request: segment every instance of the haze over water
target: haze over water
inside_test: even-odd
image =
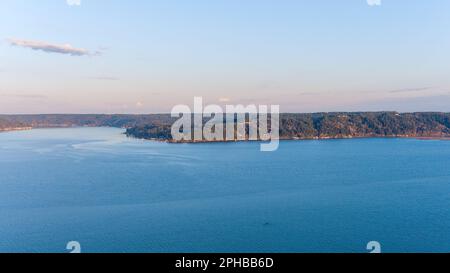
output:
[[[0,252],[64,252],[68,241],[80,241],[83,252],[367,252],[366,245],[369,241],[380,241],[383,252],[450,252],[450,141],[426,141],[411,139],[366,139],[311,141],[284,141],[276,153],[260,153],[258,143],[171,144],[125,138],[121,129],[107,128],[72,128],[68,129],[44,129],[0,134]]]

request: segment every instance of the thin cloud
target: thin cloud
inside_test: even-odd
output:
[[[410,112],[446,112],[450,111],[450,94],[444,94],[442,95],[438,95],[424,96],[409,98],[387,98],[370,100],[356,104],[352,106],[346,106],[345,110],[358,111],[387,111]]]
[[[310,96],[317,95],[321,95],[320,93],[308,92],[299,92],[301,93],[297,93],[296,95],[303,96]]]
[[[413,92],[424,91],[429,90],[435,88],[433,87],[419,87],[417,88],[408,88],[393,90],[389,91],[389,93],[400,93]]]
[[[25,99],[48,99],[48,97],[44,95],[36,94],[0,94],[0,97],[20,98]]]
[[[53,44],[46,42],[36,41],[17,39],[8,39],[10,45],[15,46],[33,49],[34,50],[39,50],[48,53],[56,53],[69,55],[74,56],[93,56],[101,54],[97,51],[93,53],[85,49],[72,47],[70,44],[60,45]]]
[[[89,79],[94,80],[110,81],[116,81],[120,80],[119,78],[110,76],[99,76],[97,77],[89,77]]]

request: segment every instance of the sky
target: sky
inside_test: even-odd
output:
[[[2,0],[0,4],[0,114],[72,113],[167,113],[177,104],[192,105],[195,96],[203,97],[205,104],[256,104],[279,105],[282,112],[363,111],[450,111],[450,1],[446,0],[291,0],[25,0]]]

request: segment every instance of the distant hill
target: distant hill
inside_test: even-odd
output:
[[[20,124],[36,128],[68,127],[82,126],[101,127],[121,127],[125,128],[148,124],[170,123],[170,115],[165,114],[143,115],[115,115],[93,114],[82,115],[80,114],[43,114],[41,115],[0,115],[0,127],[2,123]]]
[[[281,114],[280,119],[280,139],[317,139],[340,138],[375,137],[450,137],[450,113],[404,113],[402,114],[394,112],[363,112],[359,113],[323,113],[301,114]],[[133,126],[127,130],[127,135],[139,138],[154,139],[161,139],[170,140],[170,124],[157,125],[155,124],[145,124],[147,125]]]
[[[31,127],[24,123],[12,121],[5,119],[0,118],[0,131],[17,130],[23,129],[27,129]]]
[[[338,138],[369,137],[450,137],[450,113],[407,113],[385,112],[361,112],[357,113],[343,113],[281,114],[280,119],[280,139],[315,139]],[[98,127],[102,126],[126,128],[126,134],[131,137],[147,139],[171,140],[170,128],[175,119],[166,114],[153,114],[149,115],[0,115],[0,129],[28,127],[36,128],[85,126]]]

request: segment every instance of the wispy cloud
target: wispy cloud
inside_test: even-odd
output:
[[[48,97],[44,95],[36,94],[20,94],[4,93],[0,93],[0,97],[20,98],[23,99],[48,99]]]
[[[8,39],[8,42],[13,46],[28,48],[35,50],[39,50],[48,53],[56,53],[69,55],[74,56],[90,56],[99,55],[100,51],[92,52],[82,48],[75,48],[69,44],[59,45],[46,42],[17,39]]]
[[[387,111],[410,112],[446,112],[450,111],[450,94],[443,94],[441,95],[422,96],[416,97],[385,98],[362,101],[352,106],[346,105],[345,108],[346,110],[355,111]]]
[[[89,77],[89,79],[94,80],[110,81],[116,81],[121,80],[117,77],[109,76],[98,76],[96,77]]]
[[[418,87],[414,88],[406,88],[402,89],[390,90],[389,93],[399,93],[414,92],[430,90],[434,88],[435,87]]]

